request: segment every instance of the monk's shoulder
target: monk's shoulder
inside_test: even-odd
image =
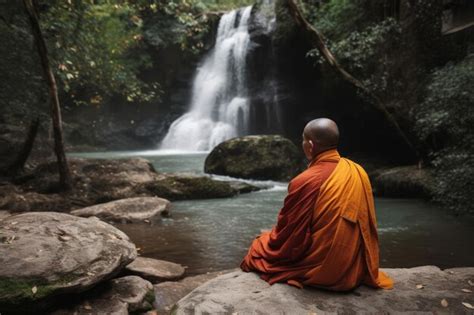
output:
[[[316,182],[320,181],[321,177],[321,168],[316,166],[309,168],[302,172],[291,180],[290,182],[290,186],[293,187],[298,187],[306,184],[309,182],[317,183]]]
[[[347,158],[344,158],[347,162],[353,165],[357,170],[360,175],[361,176],[367,179],[369,178],[367,173],[363,167],[359,164]]]

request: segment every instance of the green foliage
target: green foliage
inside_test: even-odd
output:
[[[419,138],[424,144],[424,148],[440,179],[437,185],[436,199],[443,203],[447,206],[464,212],[469,211],[474,212],[474,208],[471,201],[471,195],[474,190],[474,146],[474,112],[473,108],[474,100],[474,55],[466,57],[463,61],[456,64],[450,63],[434,72],[430,83],[427,88],[427,94],[423,102],[416,106],[412,111],[413,118],[416,122],[415,129]]]
[[[366,0],[330,0],[318,7],[305,7],[305,13],[307,14],[308,20],[315,24],[318,30],[333,40],[338,40],[343,38],[352,31],[356,31],[366,25],[367,21],[367,13],[364,9]]]
[[[65,1],[45,0],[41,3],[45,9],[41,14],[42,27],[46,35],[53,63],[60,87],[67,99],[77,104],[88,104],[99,105],[106,102],[110,102],[113,97],[118,96],[129,102],[151,102],[158,99],[161,92],[157,82],[144,82],[140,77],[141,71],[152,66],[151,57],[147,52],[144,40],[145,36],[144,19],[156,16],[155,38],[165,45],[176,44],[184,51],[195,54],[201,52],[204,46],[203,40],[210,29],[209,17],[213,14],[208,12],[215,10],[225,10],[250,3],[250,0],[230,0],[226,1],[208,0],[169,1],[155,0],[109,0],[87,1],[71,0]]]
[[[364,83],[367,88],[374,93],[379,95],[385,93],[389,87],[393,88],[399,84],[391,75],[392,59],[389,57],[393,49],[400,41],[401,29],[397,21],[392,18],[388,18],[378,23],[374,24],[368,26],[361,31],[352,31],[343,36],[342,29],[343,31],[345,26],[337,27],[336,31],[329,31],[328,33],[340,38],[338,41],[327,40],[327,46],[336,57],[341,64]],[[325,62],[317,49],[314,49],[308,52],[308,56],[314,58],[315,62],[321,64]],[[336,3],[346,3],[345,10],[340,9],[337,12],[345,13],[345,11],[351,9],[354,4],[350,2],[337,0]],[[323,25],[323,29],[330,27],[335,27],[328,23]],[[336,22],[343,17],[337,15]],[[329,17],[333,18],[334,11]]]
[[[59,1],[50,5],[48,10],[42,15],[42,26],[48,36],[47,40],[49,44],[60,85],[66,94],[76,103],[88,103],[99,105],[106,99],[119,94],[129,102],[150,102],[158,96],[159,91],[157,83],[146,84],[138,78],[139,71],[151,65],[149,56],[142,52],[138,53],[143,37],[141,33],[142,21],[138,14],[137,6],[120,0],[110,1],[104,1],[91,2],[75,1]]]
[[[474,143],[474,137],[472,127],[474,124],[474,112],[472,107],[474,103],[474,91],[472,88],[474,85],[474,55],[470,55],[464,60],[456,64],[450,63],[434,72],[431,82],[427,88],[427,94],[423,102],[415,107],[412,111],[416,122],[415,129],[422,141],[427,143],[430,152],[442,149],[446,147],[457,146],[465,147]]]

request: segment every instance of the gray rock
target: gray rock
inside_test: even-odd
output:
[[[302,158],[302,152],[289,140],[283,137],[276,135],[261,135],[257,136],[247,136],[228,140],[215,147],[207,157],[205,161],[205,173],[224,175],[240,178],[268,180],[279,180],[283,181],[288,180],[296,175],[303,169]]]
[[[122,314],[127,315],[131,312],[145,311],[151,309],[154,297],[152,293],[153,287],[151,283],[137,276],[128,276],[120,278],[114,279],[100,285],[82,296],[79,302],[70,307],[61,309],[53,312],[52,315],[85,314],[91,315],[116,314]]]
[[[283,284],[269,285],[255,274],[238,271],[223,275],[210,281],[199,287],[178,302],[173,312],[177,314],[330,314],[416,314],[423,312],[427,314],[439,313],[458,314],[467,313],[471,311],[463,306],[461,302],[473,302],[472,293],[466,293],[461,290],[469,287],[468,280],[474,281],[474,268],[457,268],[443,271],[433,266],[425,266],[407,269],[384,269],[395,281],[395,286],[393,290],[379,290],[362,286],[350,292],[340,293],[308,288],[302,290]],[[449,304],[446,308],[440,304],[444,298]],[[416,288],[420,283],[423,288]]]
[[[433,194],[435,184],[435,180],[430,170],[424,168],[420,169],[415,164],[410,166],[401,166],[380,170],[372,175],[373,179],[374,193],[379,196],[392,197],[431,197]]]
[[[137,275],[149,280],[154,283],[165,281],[177,280],[183,277],[185,272],[185,268],[178,264],[166,261],[143,257],[137,257],[133,262],[126,266],[125,271],[131,274]]]
[[[95,216],[104,220],[116,221],[137,222],[147,220],[155,220],[161,216],[165,216],[169,215],[170,203],[168,200],[156,197],[137,197],[135,198],[129,198],[110,202],[80,209],[71,211],[71,214],[83,217]]]
[[[0,221],[0,279],[0,313],[8,313],[14,310],[19,311],[24,307],[33,307],[35,303],[46,306],[50,303],[53,297],[59,294],[81,292],[90,288],[102,281],[111,277],[136,258],[137,252],[134,244],[130,242],[128,236],[114,227],[95,218],[82,218],[67,214],[51,212],[36,212],[14,215]]]
[[[175,173],[173,174],[159,174],[153,182],[149,182],[139,187],[139,191],[146,191],[149,193],[171,200],[207,199],[210,198],[226,198],[234,196],[240,192],[238,188],[233,188],[232,185],[225,181],[215,180],[207,176],[200,176],[195,174],[185,173]]]
[[[169,314],[174,304],[184,297],[197,287],[216,277],[230,271],[217,271],[219,272],[214,272],[185,278],[179,281],[170,281],[164,282],[154,285],[155,298],[154,307],[159,314]]]
[[[239,191],[239,193],[248,193],[261,190],[262,188],[265,189],[271,187],[269,186],[258,186],[252,185],[242,181],[238,181],[236,180],[234,181],[228,181],[228,182],[231,186],[233,188]]]

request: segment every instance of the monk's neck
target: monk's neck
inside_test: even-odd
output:
[[[336,162],[339,161],[340,157],[339,153],[338,153],[337,149],[330,149],[319,153],[312,159],[308,165],[308,168],[312,166],[321,161],[332,161]]]

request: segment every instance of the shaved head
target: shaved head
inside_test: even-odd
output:
[[[303,133],[303,138],[309,141],[313,142],[318,151],[321,152],[328,149],[336,148],[338,144],[339,140],[339,132],[337,124],[333,120],[326,118],[321,118],[310,121],[305,127]]]

